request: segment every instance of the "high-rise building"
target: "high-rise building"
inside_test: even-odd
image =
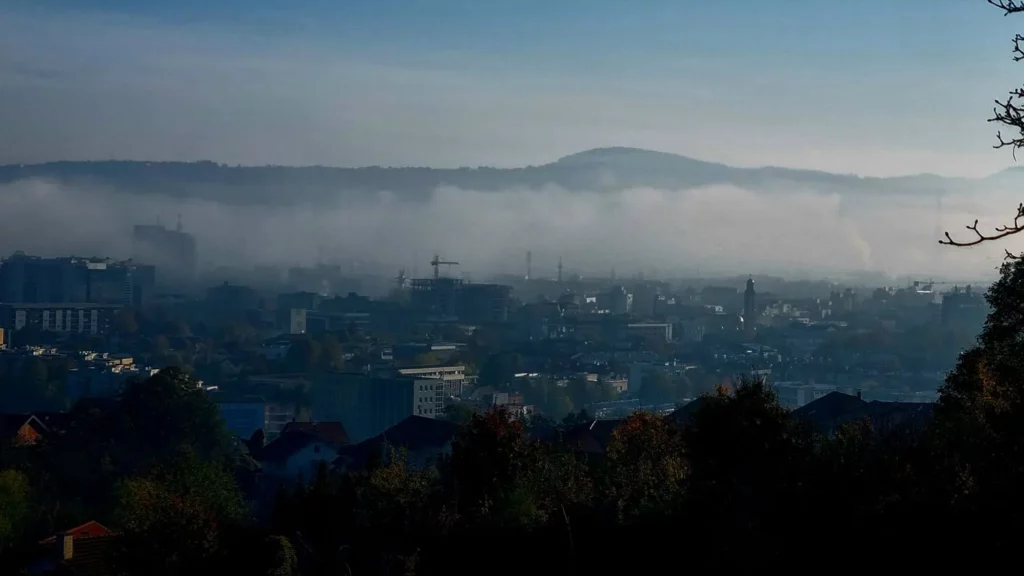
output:
[[[159,225],[135,225],[133,233],[133,261],[156,266],[160,272],[159,285],[164,286],[182,287],[191,285],[195,280],[198,264],[198,255],[195,237],[182,231],[180,219],[176,230],[171,230]]]
[[[744,295],[743,323],[745,336],[752,339],[755,334],[757,314],[756,307],[756,294],[754,286],[754,282],[752,278],[748,278]]]
[[[40,258],[17,253],[0,262],[0,302],[16,304],[48,304],[81,303],[143,307],[147,304],[152,293],[156,270],[151,266],[93,258]]]

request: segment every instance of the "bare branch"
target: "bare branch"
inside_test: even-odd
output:
[[[987,121],[1001,124],[1016,133],[1008,138],[1003,136],[1003,131],[998,131],[996,136],[997,142],[993,147],[997,149],[1010,147],[1016,161],[1016,150],[1024,148],[1024,86],[1010,91],[1005,101],[996,99],[992,117]],[[978,220],[965,228],[975,234],[971,240],[954,240],[948,231],[944,233],[945,239],[939,239],[940,244],[957,247],[975,246],[987,242],[999,240],[1024,231],[1024,203],[1020,203],[1012,224],[996,227],[992,233],[984,234],[978,228]],[[1024,13],[1024,0],[987,0],[988,4],[998,8],[1006,15]],[[1024,35],[1016,34],[1013,40],[1013,61],[1018,62],[1024,61]],[[1015,260],[1024,258],[1024,254],[1016,256],[1008,250],[1004,250],[1006,259]]]
[[[966,229],[972,231],[975,237],[969,240],[960,241],[953,239],[949,232],[945,232],[945,240],[939,240],[940,244],[957,247],[967,247],[981,244],[985,242],[993,241],[1017,234],[1024,231],[1024,202],[1018,205],[1017,212],[1012,224],[995,227],[994,232],[986,235],[979,230],[977,220],[971,225],[966,226]],[[1006,251],[1008,258],[1017,259],[1008,251]]]
[[[989,4],[1004,11],[1004,15],[1008,15],[1021,12],[1024,12],[1024,1],[1020,0],[988,0]]]

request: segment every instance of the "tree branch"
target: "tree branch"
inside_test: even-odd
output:
[[[1020,0],[988,0],[989,4],[1004,11],[1004,15],[1008,15],[1021,12],[1024,12],[1024,1]]]
[[[1011,225],[1007,225],[999,226],[994,229],[994,233],[986,235],[981,232],[978,228],[978,220],[975,220],[973,224],[966,226],[966,229],[972,231],[976,237],[972,239],[964,241],[953,240],[949,232],[945,232],[945,240],[939,240],[939,244],[957,247],[966,247],[978,245],[986,242],[993,241],[1017,234],[1024,231],[1024,202],[1018,205],[1016,216]],[[1020,257],[1013,254],[1006,250],[1006,257],[1009,259],[1019,259]]]
[[[1016,134],[1009,138],[1004,137],[1002,131],[998,131],[996,136],[997,142],[993,147],[997,149],[1010,147],[1016,160],[1016,149],[1024,148],[1024,86],[1010,91],[1005,101],[996,99],[992,117],[987,121],[998,123],[1013,130]],[[965,228],[974,233],[974,238],[964,241],[954,240],[949,232],[945,232],[945,239],[939,239],[940,244],[957,247],[967,247],[998,240],[1024,231],[1024,203],[1020,203],[1012,224],[995,228],[993,233],[983,234],[978,228],[978,220]],[[1024,13],[1024,0],[987,0],[988,4],[1002,10],[1005,15]],[[1013,61],[1018,62],[1024,61],[1024,35],[1016,34],[1013,40]],[[1004,250],[1007,259],[1015,260],[1024,258],[1024,254],[1015,256],[1008,250]]]

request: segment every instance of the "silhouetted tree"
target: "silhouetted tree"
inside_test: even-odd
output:
[[[1005,100],[996,99],[993,114],[989,121],[1009,129],[1011,133],[1010,137],[1004,137],[1002,131],[997,132],[997,143],[994,147],[998,149],[1008,147],[1015,151],[1024,147],[1024,106],[1020,102],[1024,97],[1024,86],[1010,90]],[[947,231],[944,239],[939,240],[940,244],[959,247],[975,246],[986,242],[999,240],[1024,231],[1024,203],[1020,203],[1017,208],[1012,223],[998,226],[990,234],[979,230],[978,220],[965,228],[972,233],[971,239],[955,241]],[[1024,4],[1018,0],[988,0],[989,4],[1002,10],[1005,16],[1024,12]],[[1013,40],[1013,59],[1017,62],[1024,60],[1024,36],[1016,34]],[[1022,257],[1006,250],[1005,254],[1008,259],[1017,259]]]

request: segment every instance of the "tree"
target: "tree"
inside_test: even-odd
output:
[[[670,514],[680,507],[688,467],[679,430],[672,427],[662,418],[643,412],[639,412],[630,416],[614,431],[607,450],[610,494],[618,516],[628,521],[654,514]]]
[[[204,462],[190,456],[170,465],[162,466],[149,474],[124,481],[119,485],[116,518],[125,535],[125,547],[119,561],[129,572],[154,574],[180,574],[203,569],[218,552],[224,526],[240,520],[245,516],[245,507],[234,479],[218,463]]]
[[[970,502],[970,508],[965,512],[983,518],[993,514],[1012,522],[1024,517],[1024,497],[1015,489],[1024,479],[1024,464],[1018,456],[1024,448],[1024,386],[1020,378],[1024,364],[1024,260],[1014,259],[1003,263],[1001,276],[986,295],[991,311],[976,346],[964,352],[942,387],[931,429],[942,461],[933,474],[944,481],[944,490],[961,495],[956,502]],[[1007,538],[993,529],[983,538],[979,530],[975,536],[1009,547]]]
[[[700,407],[693,413],[682,437],[689,462],[687,512],[693,523],[707,523],[708,534],[729,533],[733,539],[730,544],[745,549],[767,551],[781,542],[771,540],[801,525],[813,500],[806,497],[806,481],[814,459],[814,438],[809,429],[792,419],[786,409],[780,406],[772,388],[760,380],[743,379],[732,393],[720,388],[715,394],[702,397]]]
[[[215,460],[227,457],[230,440],[217,406],[189,375],[175,368],[166,368],[145,381],[130,383],[123,392],[120,401],[112,414],[112,433],[120,451],[127,458],[157,462],[187,452],[205,460]]]
[[[452,403],[445,406],[443,419],[458,424],[464,424],[470,421],[474,413],[473,409],[467,405],[462,403]]]
[[[268,554],[271,558],[264,576],[296,576],[299,574],[298,563],[298,559],[294,548],[289,539],[282,536],[272,536],[265,539],[264,553]]]
[[[135,334],[139,328],[139,324],[136,311],[131,308],[123,308],[118,310],[115,316],[114,321],[115,330],[119,333],[125,335]]]
[[[318,359],[323,368],[339,370],[344,367],[344,351],[337,337],[331,334],[325,335],[320,343],[321,347],[321,352]]]
[[[20,471],[10,469],[0,471],[0,551],[5,550],[19,540],[30,518],[31,491],[28,477]]]
[[[993,114],[989,121],[1010,129],[1012,135],[1005,139],[1001,131],[997,132],[997,142],[993,147],[997,149],[1007,147],[1014,151],[1024,148],[1024,104],[1019,103],[1024,97],[1024,86],[1010,90],[1005,100],[996,99]],[[1024,231],[1024,203],[1019,203],[1012,223],[998,226],[992,233],[984,233],[979,230],[977,219],[965,228],[974,234],[967,240],[954,240],[948,231],[944,239],[939,240],[940,244],[958,247],[969,247],[992,241],[996,241]],[[1024,3],[1019,0],[987,0],[989,4],[1002,10],[1005,15],[1024,13]],[[1016,34],[1013,43],[1013,59],[1017,62],[1024,60],[1024,35]],[[1005,250],[1006,259],[1018,259],[1023,257]]]
[[[504,410],[493,409],[482,415],[476,415],[462,428],[452,446],[451,465],[451,479],[457,492],[458,509],[475,521],[501,526],[525,526],[534,525],[544,520],[544,512],[541,508],[535,480],[541,455],[538,444],[527,435],[524,424]]]
[[[576,413],[567,413],[562,420],[562,424],[566,426],[572,426],[592,423],[594,420],[588,412],[584,409]]]
[[[284,360],[288,370],[294,372],[308,373],[313,371],[317,365],[322,351],[322,346],[308,337],[295,340],[289,347]]]
[[[660,404],[672,402],[676,399],[676,389],[670,376],[659,370],[655,370],[644,374],[638,395],[641,401],[646,404]]]

